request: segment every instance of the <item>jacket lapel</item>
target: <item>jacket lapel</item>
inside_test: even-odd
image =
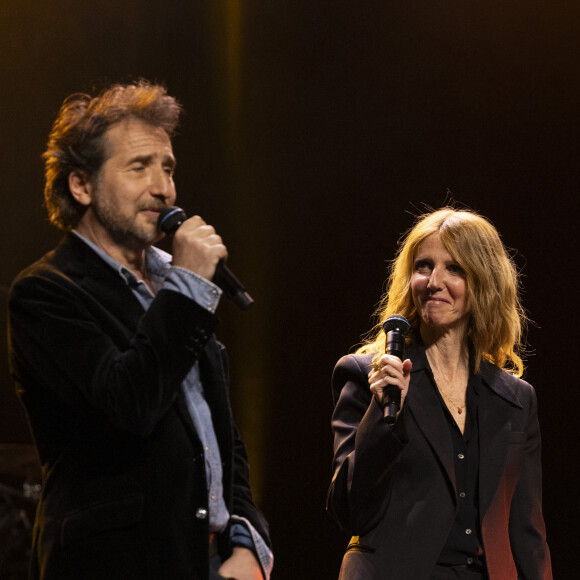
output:
[[[232,447],[232,428],[233,422],[229,403],[225,371],[220,354],[220,346],[215,337],[211,337],[207,344],[199,361],[200,380],[203,386],[204,397],[211,411],[212,422],[219,446],[222,458],[230,456]],[[176,407],[183,420],[197,439],[197,430],[190,414],[184,391],[180,389],[176,401]]]
[[[228,396],[227,379],[219,344],[215,337],[211,337],[207,344],[204,353],[200,360],[200,375],[204,390],[204,395],[212,413],[212,418],[222,457],[230,457],[232,442],[231,429],[233,424]]]
[[[514,407],[523,408],[521,402],[509,387],[501,370],[488,363],[483,363],[481,372],[484,385],[480,393],[480,403],[478,407],[478,417],[480,436],[480,468],[479,472],[480,498],[480,512],[483,517],[492,502],[495,491],[498,489],[499,481],[504,471],[504,466],[509,446],[509,439],[512,426],[510,420]]]
[[[222,457],[229,457],[229,451],[232,447],[231,440],[231,413],[227,395],[227,385],[219,350],[219,344],[215,337],[211,337],[206,346],[199,360],[200,379],[202,383],[204,396],[211,410],[212,422],[216,435]],[[184,391],[180,388],[176,401],[176,407],[182,419],[198,440],[197,430],[190,414]]]
[[[407,354],[413,359],[413,366],[409,391],[406,402],[410,413],[415,417],[417,424],[442,466],[454,491],[456,487],[455,473],[453,461],[453,445],[448,428],[441,429],[441,425],[447,425],[447,420],[434,388],[429,377],[424,352],[415,358],[412,351]]]
[[[55,260],[59,269],[72,279],[92,297],[99,296],[98,305],[104,312],[112,314],[109,318],[120,320],[130,331],[131,335],[135,332],[138,321],[143,314],[143,308],[128,286],[122,279],[117,272],[106,263],[86,244],[74,234],[68,233],[64,238],[55,252]]]

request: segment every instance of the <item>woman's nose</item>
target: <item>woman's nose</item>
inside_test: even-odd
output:
[[[427,288],[433,291],[437,290],[441,288],[441,278],[438,268],[433,268],[429,277]]]

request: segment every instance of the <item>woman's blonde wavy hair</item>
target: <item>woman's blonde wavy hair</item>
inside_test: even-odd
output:
[[[475,372],[479,371],[483,359],[518,376],[523,375],[524,365],[520,355],[523,349],[522,336],[527,319],[519,297],[519,278],[517,270],[496,229],[488,220],[472,211],[446,207],[418,217],[416,223],[402,239],[396,257],[390,265],[387,289],[380,302],[375,314],[378,322],[371,330],[365,343],[358,349],[356,353],[374,353],[376,360],[384,353],[386,338],[381,325],[392,314],[404,315],[411,325],[406,339],[410,342],[419,330],[420,318],[411,295],[411,279],[414,269],[414,261],[419,244],[432,234],[438,234],[445,248],[466,274],[470,318],[467,334],[475,349]]]

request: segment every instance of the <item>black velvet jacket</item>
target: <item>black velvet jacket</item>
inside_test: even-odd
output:
[[[20,274],[11,288],[9,331],[11,362],[18,392],[25,407],[42,464],[43,487],[34,528],[32,578],[53,579],[208,579],[208,504],[204,452],[188,413],[180,385],[194,363],[199,360],[202,382],[211,411],[223,461],[224,494],[229,512],[247,518],[268,543],[267,524],[251,499],[246,453],[233,424],[228,392],[228,372],[225,351],[213,335],[217,318],[188,298],[170,290],[161,290],[146,313],[119,275],[79,239],[69,233],[55,250]],[[225,532],[219,546],[223,558],[232,550]]]

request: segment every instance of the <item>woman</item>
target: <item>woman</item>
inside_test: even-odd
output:
[[[523,363],[517,352],[525,318],[519,302],[517,272],[493,225],[476,213],[445,208],[421,217],[403,241],[391,269],[388,288],[378,310],[379,322],[364,347],[338,361],[333,376],[334,477],[328,495],[328,509],[344,530],[353,535],[342,565],[340,579],[428,580],[454,578],[501,580],[552,579],[551,567],[541,507],[540,438],[534,389],[522,379]],[[406,317],[409,323],[404,362],[385,352],[386,337],[381,325],[393,313]],[[393,425],[382,418],[386,389],[400,388],[401,406]]]

